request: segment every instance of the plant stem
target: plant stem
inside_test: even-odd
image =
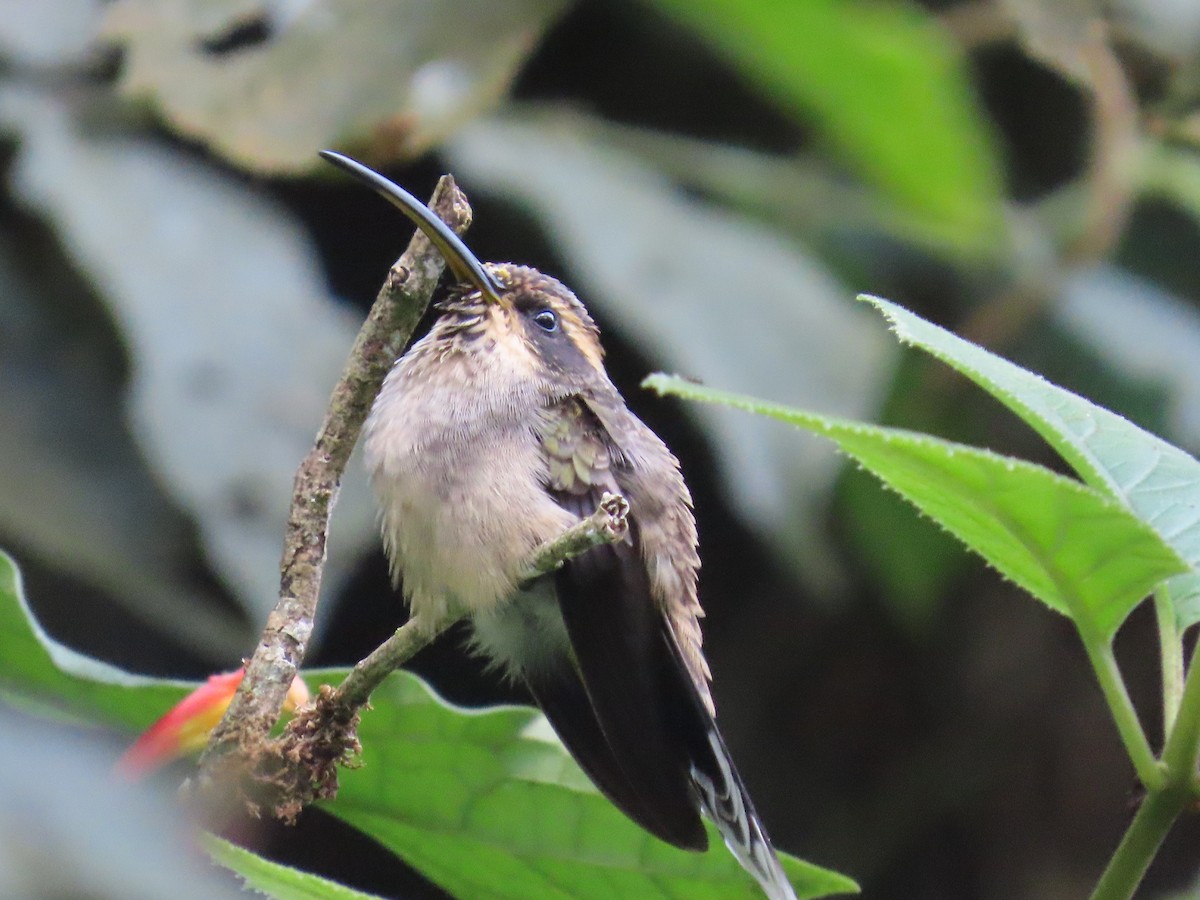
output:
[[[604,492],[596,511],[567,530],[557,538],[548,542],[536,551],[530,561],[527,571],[519,580],[523,584],[556,570],[565,562],[580,555],[593,547],[608,543],[616,543],[624,538],[628,529],[628,504],[622,495]]]
[[[1178,710],[1173,726],[1166,739],[1162,758],[1167,770],[1168,777],[1172,782],[1193,788],[1196,782],[1196,772],[1200,756],[1200,641],[1193,652],[1186,678],[1183,685]]]
[[[1171,826],[1186,802],[1187,795],[1176,788],[1152,791],[1147,796],[1121,841],[1092,895],[1092,900],[1128,900],[1132,897]]]
[[[1160,790],[1165,784],[1164,770],[1156,758],[1142,727],[1116,663],[1111,644],[1090,634],[1086,634],[1080,629],[1088,655],[1127,752],[1134,766],[1138,778],[1148,791]]]
[[[1179,708],[1184,685],[1184,672],[1182,639],[1176,624],[1176,615],[1167,587],[1162,583],[1154,593],[1154,603],[1160,647],[1160,659],[1162,678],[1163,736],[1171,734]]]
[[[431,623],[415,618],[409,620],[366,657],[358,662],[329,698],[331,706],[335,705],[349,712],[365,705],[373,692],[391,672],[397,669],[463,617],[458,613],[439,621]]]
[[[1194,651],[1188,673],[1178,697],[1177,712],[1165,743],[1160,770],[1163,776],[1162,783],[1150,791],[1110,861],[1092,896],[1092,900],[1127,900],[1132,897],[1170,828],[1187,804],[1197,798],[1197,764],[1200,759],[1200,643]]]

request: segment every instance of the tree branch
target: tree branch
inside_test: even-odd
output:
[[[373,401],[388,371],[407,343],[418,320],[424,312],[444,266],[443,258],[419,230],[400,259],[393,265],[358,336],[333,394],[313,447],[295,475],[293,499],[285,532],[279,599],[266,624],[239,691],[211,737],[200,764],[199,783],[203,787],[220,779],[221,770],[232,756],[245,763],[254,759],[267,743],[269,732],[280,716],[286,692],[303,659],[312,631],[326,553],[327,526],[344,470]],[[457,232],[466,231],[471,219],[470,207],[450,176],[444,176],[435,190],[430,207]]]

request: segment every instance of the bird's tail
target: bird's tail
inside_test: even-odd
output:
[[[690,771],[693,787],[704,814],[716,825],[729,849],[742,866],[757,880],[769,900],[796,900],[796,896],[726,746],[712,715],[694,688],[688,692],[692,698],[695,713],[703,724],[705,746],[696,746],[698,740],[692,740],[692,763]],[[666,637],[681,674],[685,671],[681,649],[671,627],[666,627]]]
[[[727,846],[740,863],[759,883],[769,900],[796,900],[796,896],[784,872],[774,849],[756,812],[719,732],[714,726],[707,732],[715,770],[706,766],[704,771],[694,762],[691,775],[703,811],[717,826]]]

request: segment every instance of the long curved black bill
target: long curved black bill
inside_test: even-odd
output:
[[[374,190],[401,210],[428,238],[443,256],[448,266],[459,280],[475,287],[488,299],[499,301],[499,287],[478,259],[455,233],[414,196],[378,173],[345,155],[330,150],[321,150],[319,156],[345,171]]]

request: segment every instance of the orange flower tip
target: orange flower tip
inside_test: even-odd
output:
[[[145,777],[173,760],[201,750],[205,745],[211,732],[220,721],[231,702],[244,676],[244,668],[232,672],[212,675],[142,733],[118,760],[115,766],[116,774],[130,781]],[[284,705],[285,711],[292,712],[309,701],[310,695],[306,683],[297,675],[290,686]]]
[[[283,708],[284,712],[293,713],[311,701],[311,694],[305,681],[297,674],[293,679],[286,696]]]

